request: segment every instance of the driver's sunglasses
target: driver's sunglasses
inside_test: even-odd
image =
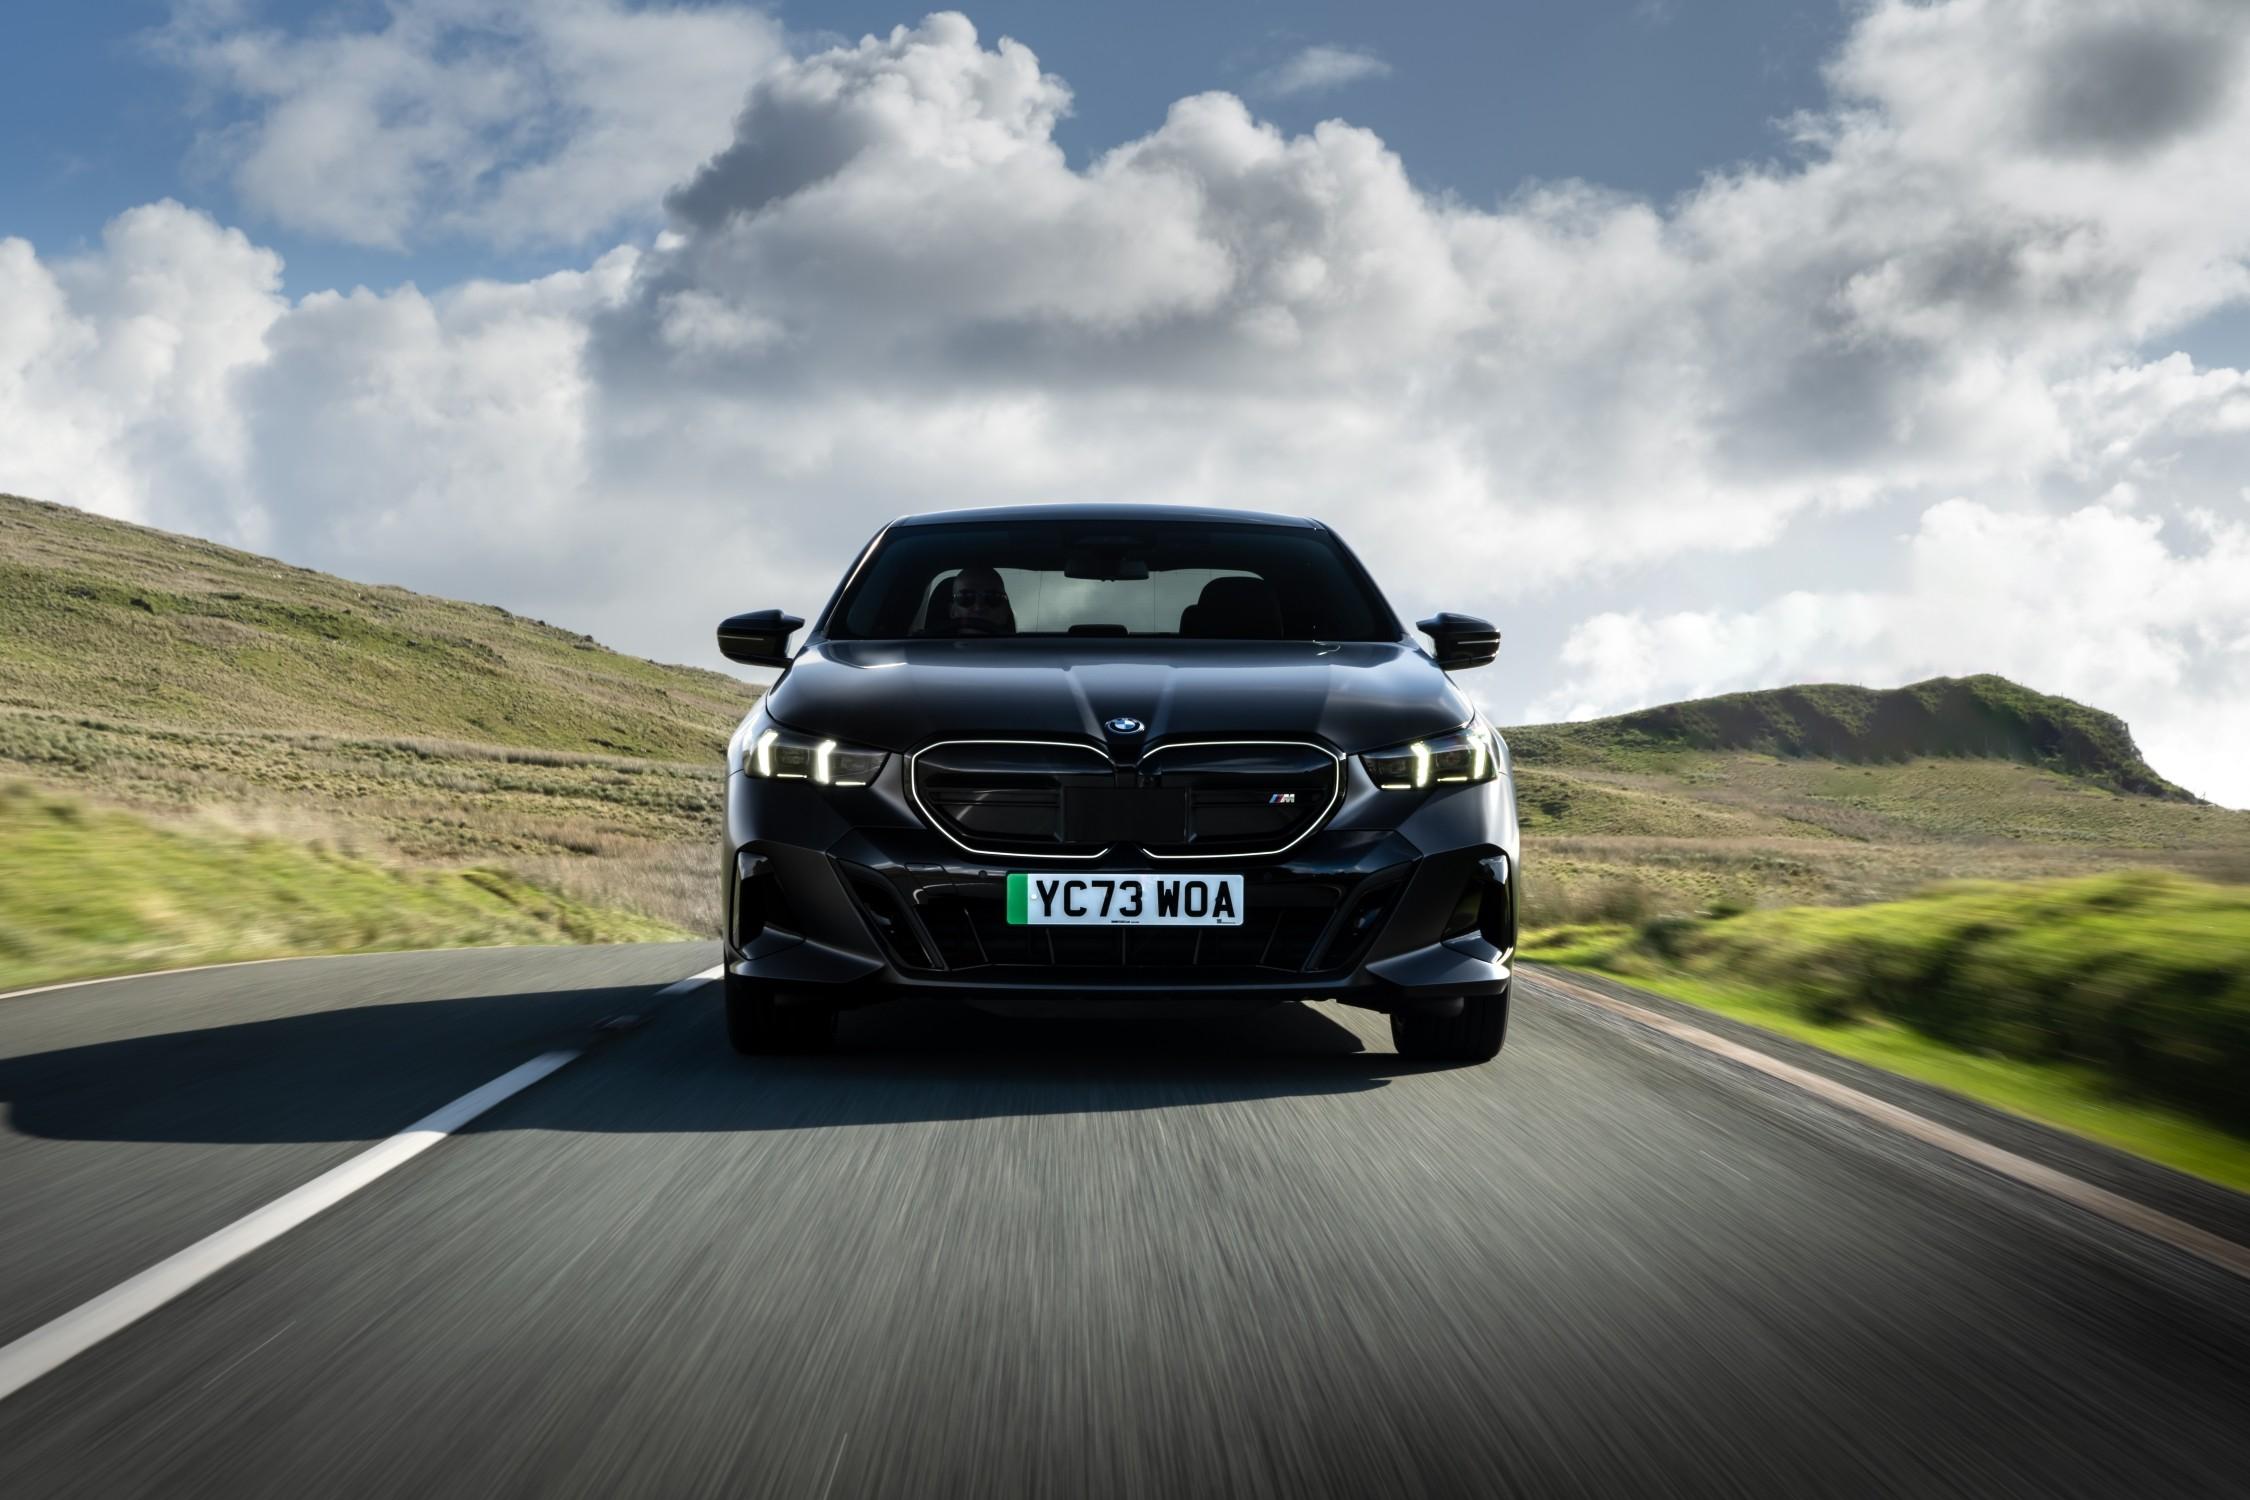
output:
[[[1005,606],[1009,601],[1005,589],[957,589],[952,596],[954,604],[972,607],[979,606]]]

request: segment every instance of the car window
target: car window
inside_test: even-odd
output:
[[[1396,640],[1398,628],[1363,573],[1328,533],[1304,528],[1179,521],[1137,527],[1108,522],[1041,521],[902,527],[887,535],[831,612],[827,634],[836,639],[1001,636],[1179,636],[1219,639]]]
[[[1196,604],[1210,580],[1221,577],[1254,578],[1259,575],[1240,570],[1175,569],[1133,581],[1085,580],[1022,568],[999,568],[999,573],[1015,614],[1018,634],[1102,633],[1175,634],[1185,612]],[[959,580],[958,568],[931,582],[929,595],[947,594],[947,585]],[[1115,633],[1103,628],[1111,624],[1121,628]]]

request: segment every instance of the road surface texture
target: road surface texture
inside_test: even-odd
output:
[[[659,1002],[657,990],[716,961],[710,945],[363,956],[207,971],[0,999],[0,1346],[16,1340],[547,1048],[589,1046],[585,1056],[0,1403],[0,1495],[697,1495],[2240,1494],[2250,1470],[2250,1281],[1523,978],[1508,1051],[1482,1068],[1406,1064],[1377,1017],[1320,1004],[1230,1021],[1030,1022],[929,1007],[856,1013],[834,1058],[740,1060],[723,1047],[714,985]],[[2168,1211],[2236,1230],[2242,1201],[2168,1182]],[[2135,1169],[2034,1132],[2029,1146],[2130,1188]],[[625,1011],[647,1024],[596,1042],[595,1023]]]

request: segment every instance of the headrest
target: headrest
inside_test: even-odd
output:
[[[924,635],[948,635],[952,633],[950,609],[955,583],[954,577],[950,576],[939,581],[933,590],[922,620],[920,633]]]
[[[1180,630],[1181,635],[1223,639],[1278,639],[1282,633],[1282,618],[1275,590],[1263,578],[1239,576],[1213,579],[1205,585],[1196,604],[1183,611]]]

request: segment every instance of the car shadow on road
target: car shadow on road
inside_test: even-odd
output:
[[[534,1130],[601,1132],[771,1131],[846,1125],[1178,1107],[1379,1089],[1395,1078],[1430,1070],[1385,1051],[1368,1051],[1356,1033],[1315,1009],[1294,1003],[1240,1017],[1110,1020],[1016,1020],[935,1001],[879,1006],[847,1015],[835,1055],[743,1059],[725,1046],[715,988],[671,1001],[644,1030],[607,1040],[592,1025],[603,1014],[648,1008],[647,989],[570,992],[566,1007],[553,992],[365,1005],[146,1035],[0,1059],[0,1107],[14,1133],[53,1140],[266,1143],[380,1139],[548,1047],[592,1045],[595,1055],[471,1124],[469,1131]]]
[[[1353,1030],[1317,1008],[1289,1003],[1239,1017],[1094,1020],[1005,1018],[946,1003],[919,1001],[868,1008],[845,1016],[836,1052],[823,1056],[743,1058],[726,1049],[715,1013],[620,1046],[602,1065],[541,1100],[526,1099],[521,1110],[496,1112],[482,1128],[507,1129],[537,1123],[563,1128],[627,1131],[764,1131],[1038,1115],[1093,1114],[1360,1093],[1385,1087],[1398,1078],[1440,1069],[1367,1047]]]

